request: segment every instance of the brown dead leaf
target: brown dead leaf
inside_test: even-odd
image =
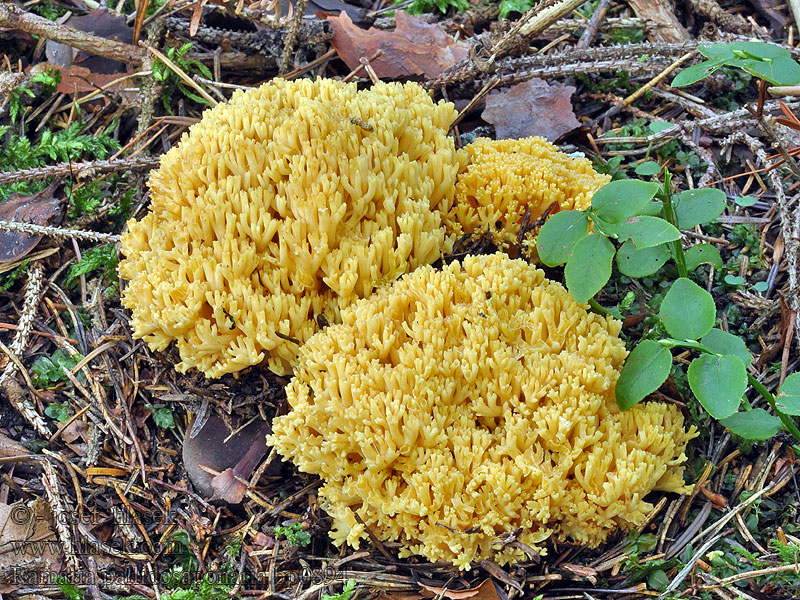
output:
[[[5,201],[0,204],[0,220],[14,221],[32,223],[38,225],[49,225],[60,214],[61,200],[54,198],[54,194],[60,183],[56,181],[41,192],[31,195],[13,194]],[[0,264],[17,260],[32,251],[41,239],[42,235],[8,231],[0,231]]]
[[[66,443],[71,444],[80,439],[85,442],[88,441],[89,429],[87,424],[78,418],[70,423],[62,430],[60,436]],[[80,453],[84,448],[72,448]]]
[[[63,556],[55,533],[52,515],[47,501],[40,497],[28,503],[18,502],[12,505],[0,503],[0,593],[8,593],[37,579],[37,574],[51,578],[53,573],[60,572],[63,562]]]
[[[535,78],[503,90],[491,93],[487,96],[485,108],[481,116],[484,120],[495,126],[497,139],[516,139],[534,136],[542,136],[551,142],[580,125],[573,111],[570,98],[577,88],[560,83],[549,84],[541,79]]]
[[[383,51],[381,55],[369,63],[380,78],[395,78],[424,75],[429,78],[435,77],[467,57],[468,49],[464,43],[455,41],[436,25],[427,24],[398,10],[395,15],[396,27],[395,31],[389,31],[372,28],[365,30],[354,25],[348,14],[343,12],[338,16],[327,16],[335,34],[330,42],[350,69],[358,67],[360,58],[374,56],[378,50]]]
[[[195,437],[185,436],[182,456],[189,477],[202,496],[217,499],[221,499],[233,504],[240,503],[246,491],[246,484],[241,481],[248,479],[267,451],[266,438],[268,425],[261,421],[254,421],[226,442],[231,432],[220,417],[212,415]]]
[[[83,94],[94,92],[115,81],[120,79],[121,75],[117,73],[106,74],[102,73],[95,73],[86,68],[81,66],[74,65],[70,67],[58,66],[51,67],[61,72],[61,79],[56,88],[57,91],[68,95],[76,93]],[[117,84],[109,86],[106,90],[111,91],[124,86],[126,82],[122,81]]]
[[[0,457],[4,458],[14,456],[29,456],[31,453],[24,445],[9,437],[4,433],[0,432]]]
[[[501,600],[494,583],[491,578],[487,578],[481,584],[474,588],[456,591],[434,586],[430,586],[423,584],[418,584],[425,590],[435,596],[452,600]]]

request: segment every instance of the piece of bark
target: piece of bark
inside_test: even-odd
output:
[[[139,64],[148,56],[146,51],[130,44],[123,43],[86,33],[64,25],[59,25],[47,19],[25,11],[12,4],[0,3],[0,28],[13,29],[18,30],[69,45],[85,52],[125,63]]]
[[[688,32],[677,19],[668,0],[627,0],[629,4],[638,17],[652,21],[654,25],[651,35],[652,41],[668,43],[676,43],[690,41],[690,36]]]
[[[109,40],[131,44],[133,37],[132,29],[127,24],[125,17],[105,9],[97,9],[81,16],[72,16],[64,24],[77,30]],[[69,68],[75,64],[97,74],[108,74],[124,72],[125,65],[117,61],[75,50],[72,46],[51,40],[46,41],[45,48],[46,56],[51,64]]]
[[[747,21],[739,14],[733,14],[727,11],[715,0],[690,0],[689,4],[694,12],[710,20],[725,30],[739,34],[745,34],[750,33],[751,28]]]
[[[780,12],[776,7],[779,3],[769,0],[751,0],[751,3],[757,11],[769,20],[771,24],[770,32],[774,38],[782,37],[791,22],[789,18]]]

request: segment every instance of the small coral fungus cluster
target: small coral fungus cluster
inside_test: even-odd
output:
[[[517,243],[521,224],[527,212],[530,223],[535,222],[547,212],[551,214],[560,210],[582,210],[588,207],[594,192],[610,181],[610,177],[594,171],[589,161],[584,158],[573,158],[559,151],[556,147],[540,138],[531,138],[519,140],[492,140],[480,138],[460,151],[460,159],[464,165],[457,178],[455,202],[452,209],[443,216],[449,230],[459,234],[490,230],[500,246],[504,248]]]
[[[325,481],[319,495],[334,520],[333,541],[357,546],[369,534],[401,543],[403,556],[418,554],[465,568],[487,557],[506,564],[524,558],[523,548],[541,552],[548,537],[596,545],[615,529],[640,525],[651,507],[644,497],[653,490],[685,492],[682,476],[685,446],[694,433],[686,431],[677,408],[650,401],[622,413],[615,404],[614,387],[626,355],[618,321],[593,314],[534,266],[504,255],[472,256],[438,270],[429,265],[448,252],[459,235],[489,229],[501,250],[518,242],[521,221],[568,208],[583,209],[607,178],[594,172],[586,159],[568,157],[542,139],[494,142],[481,139],[457,152],[448,131],[455,114],[451,104],[434,102],[417,84],[379,84],[366,91],[332,80],[274,81],[210,110],[166,156],[150,180],[151,210],[124,235],[120,275],[129,281],[122,300],[132,311],[134,332],[156,350],[176,342],[182,360],[177,369],[197,368],[212,378],[263,362],[276,373],[294,375],[286,390],[291,412],[274,420],[271,443],[303,471],[317,474]],[[504,545],[502,534],[515,531],[521,544]]]

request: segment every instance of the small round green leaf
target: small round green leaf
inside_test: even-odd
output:
[[[761,293],[762,293],[768,290],[768,285],[766,281],[760,281],[758,282],[757,282],[752,286],[755,291]]]
[[[668,129],[673,128],[674,124],[668,121],[653,121],[648,126],[651,132],[656,133]]]
[[[565,268],[565,278],[568,289],[579,304],[585,302],[592,298],[610,279],[612,262],[615,251],[614,247],[604,235],[593,233],[579,240],[575,246]]]
[[[657,569],[650,572],[647,576],[647,582],[649,587],[654,590],[661,592],[667,589],[671,581],[663,569]]]
[[[734,434],[745,439],[757,441],[762,441],[767,440],[778,434],[783,428],[782,424],[779,418],[770,414],[762,408],[756,408],[749,411],[736,413],[727,418],[721,420],[720,422]]]
[[[630,277],[640,278],[655,274],[671,256],[669,250],[663,245],[638,250],[632,241],[626,241],[620,248],[616,257],[617,265],[621,273]]]
[[[556,266],[566,263],[576,243],[588,234],[589,220],[585,213],[578,211],[568,210],[558,212],[548,219],[540,230],[537,239],[537,247],[540,259],[546,266]]]
[[[740,407],[741,399],[747,385],[747,376],[744,364],[737,356],[730,355],[722,356],[716,356],[708,354],[703,354],[692,361],[687,371],[687,376],[690,387],[700,403],[711,416],[717,419],[723,419],[730,416]]]
[[[646,161],[636,166],[634,170],[637,175],[642,176],[650,176],[655,175],[661,172],[661,167],[658,162],[652,161]]]
[[[619,240],[631,239],[638,249],[648,248],[679,239],[681,235],[678,229],[667,221],[659,217],[649,216],[632,216],[624,222],[616,225],[614,231]]]
[[[741,285],[745,283],[744,277],[730,274],[726,274],[724,278],[725,283],[730,285],[735,286]]]
[[[719,251],[715,246],[708,244],[696,244],[688,249],[685,253],[686,265],[689,272],[693,271],[701,264],[707,263],[712,265],[717,269],[721,269],[723,263]]]
[[[705,335],[713,327],[716,315],[716,309],[713,298],[708,292],[687,278],[678,278],[671,286],[661,303],[659,315],[669,334],[674,338],[696,340]]]
[[[670,351],[665,347],[652,340],[643,340],[633,349],[624,366],[617,382],[615,392],[618,406],[623,410],[629,409],[659,388],[669,375],[672,359]]]
[[[598,190],[592,197],[591,204],[598,218],[609,223],[618,223],[636,214],[648,204],[655,195],[658,189],[658,184],[646,182],[639,180],[617,180],[609,183]]]
[[[753,358],[744,341],[738,336],[714,327],[704,336],[699,340],[702,345],[717,353],[724,355],[733,355],[739,357],[745,366],[749,366],[752,362]]]
[[[779,410],[787,414],[795,416],[800,416],[800,373],[795,373],[786,377],[783,383],[780,387],[776,396],[777,404]]]
[[[726,205],[726,194],[720,190],[713,188],[700,188],[702,189],[687,190],[680,193],[674,203],[678,227],[683,230],[690,229],[700,224],[712,221],[724,212]]]
[[[754,205],[758,200],[756,197],[748,195],[744,196],[736,196],[733,201],[738,205],[744,207],[749,207]]]

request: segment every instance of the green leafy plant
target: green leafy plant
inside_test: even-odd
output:
[[[163,404],[152,405],[148,404],[144,405],[151,413],[154,423],[158,426],[164,429],[168,429],[175,426],[173,411],[167,405]]]
[[[637,532],[630,535],[630,541],[625,550],[629,554],[623,565],[622,571],[630,575],[630,583],[636,583],[642,581],[647,581],[648,587],[658,591],[664,591],[669,584],[669,579],[665,572],[679,563],[677,558],[667,559],[656,559],[645,561],[641,561],[641,556],[652,551],[657,543],[657,537],[652,534],[641,534]]]
[[[94,211],[110,193],[108,189],[101,180],[94,180],[86,184],[78,186],[72,186],[68,195],[71,207],[69,213],[69,217],[73,219],[77,218]]]
[[[336,594],[331,594],[323,593],[321,596],[321,600],[351,600],[355,592],[356,581],[351,579],[346,582],[343,586],[342,591]]]
[[[106,279],[110,278],[116,273],[116,269],[118,262],[118,258],[116,250],[113,244],[104,244],[90,249],[83,253],[81,260],[71,266],[65,278],[64,287],[71,287],[80,276],[91,273],[95,271],[99,271],[101,276]]]
[[[26,85],[19,85],[9,94],[9,113],[12,123],[16,122],[17,118],[23,114],[25,107],[23,103],[23,97],[36,98],[36,93]],[[29,81],[29,85],[40,85],[42,96],[49,96],[53,92],[60,81],[61,76],[60,71],[48,69],[33,75]]]
[[[59,383],[68,381],[67,376],[63,373],[62,367],[70,370],[76,366],[83,357],[78,353],[74,353],[69,355],[59,348],[50,357],[42,356],[35,360],[30,369],[33,385],[40,389],[51,387]],[[51,414],[50,417],[58,418]]]
[[[165,110],[170,111],[173,96],[176,89],[184,96],[200,104],[208,106],[209,102],[189,89],[178,75],[162,61],[156,60],[153,65],[152,73],[155,80],[162,84],[161,100]],[[202,63],[194,59],[188,58],[187,54],[194,44],[188,42],[179,47],[171,47],[166,50],[165,56],[188,75],[197,74],[210,79],[212,75],[209,69]]]
[[[665,169],[663,183],[629,180],[611,181],[593,195],[590,207],[583,211],[561,211],[549,219],[540,230],[537,243],[540,259],[548,266],[564,265],[566,286],[578,302],[589,302],[598,312],[609,313],[592,298],[609,282],[615,258],[619,272],[633,279],[656,274],[668,260],[674,261],[678,277],[669,286],[658,306],[658,317],[632,351],[616,385],[617,401],[621,409],[629,409],[659,388],[674,371],[671,349],[682,348],[698,353],[685,372],[689,387],[703,409],[737,436],[749,440],[766,440],[785,428],[800,443],[800,433],[792,417],[800,414],[800,373],[788,377],[775,396],[746,370],[752,359],[744,341],[736,335],[715,328],[716,306],[712,295],[691,279],[692,272],[705,262],[721,266],[721,258],[714,246],[702,245],[686,253],[682,247],[680,229],[688,229],[714,220],[726,209],[726,196],[722,191],[708,188],[671,193],[671,176]],[[765,399],[777,416],[772,415],[762,408],[753,408],[743,396],[748,384]]]
[[[627,178],[627,173],[630,165],[624,163],[623,165],[624,157],[619,155],[611,157],[605,161],[600,160],[598,156],[595,157],[593,163],[594,168],[598,173],[611,175],[612,180],[625,179]]]
[[[433,12],[438,9],[441,13],[446,13],[451,7],[457,11],[463,11],[470,8],[469,0],[414,0],[405,10],[410,14],[420,14]],[[403,0],[398,0],[398,2]]]
[[[60,423],[63,423],[67,421],[71,418],[71,412],[67,403],[63,403],[51,402],[45,409],[45,415],[56,420]]]
[[[311,543],[311,536],[301,522],[295,522],[288,526],[276,526],[274,529],[276,536],[284,536],[289,543],[294,546],[305,547]]]
[[[499,5],[499,17],[506,20],[511,13],[518,13],[522,14],[528,11],[534,4],[533,0],[502,0]]]
[[[48,129],[44,130],[38,141],[32,141],[30,137],[10,132],[11,126],[0,126],[0,136],[9,135],[4,149],[0,154],[0,171],[14,171],[42,166],[52,162],[65,162],[81,160],[104,159],[120,148],[119,142],[111,136],[115,125],[111,125],[103,132],[93,135],[83,133],[86,124],[76,121],[63,130],[56,132]],[[26,182],[0,186],[0,201],[5,200],[13,193],[30,194],[36,193],[47,187],[48,181]]]
[[[68,578],[61,576],[57,576],[56,583],[66,600],[84,600],[85,596],[85,592],[75,585],[69,582]]]
[[[646,33],[643,29],[634,27],[614,28],[609,33],[609,37],[612,43],[619,45],[638,43],[645,41],[647,37]]]
[[[780,46],[762,42],[735,42],[713,44],[701,46],[697,49],[707,60],[682,70],[673,80],[671,86],[678,87],[691,85],[709,76],[724,67],[738,68],[752,76],[762,79],[774,85],[795,85],[800,83],[800,66],[792,59],[790,51]]]
[[[199,564],[193,549],[193,542],[187,530],[179,529],[173,533],[170,539],[169,553],[176,558],[176,563],[162,578],[165,585],[170,591],[160,596],[164,600],[227,600],[240,596],[232,594],[237,578],[237,559],[241,546],[241,540],[234,540],[225,546],[225,559],[217,572],[198,574]]]
[[[29,259],[25,259],[17,266],[8,272],[0,273],[0,291],[7,291],[16,281],[20,280],[27,271],[29,263]]]

